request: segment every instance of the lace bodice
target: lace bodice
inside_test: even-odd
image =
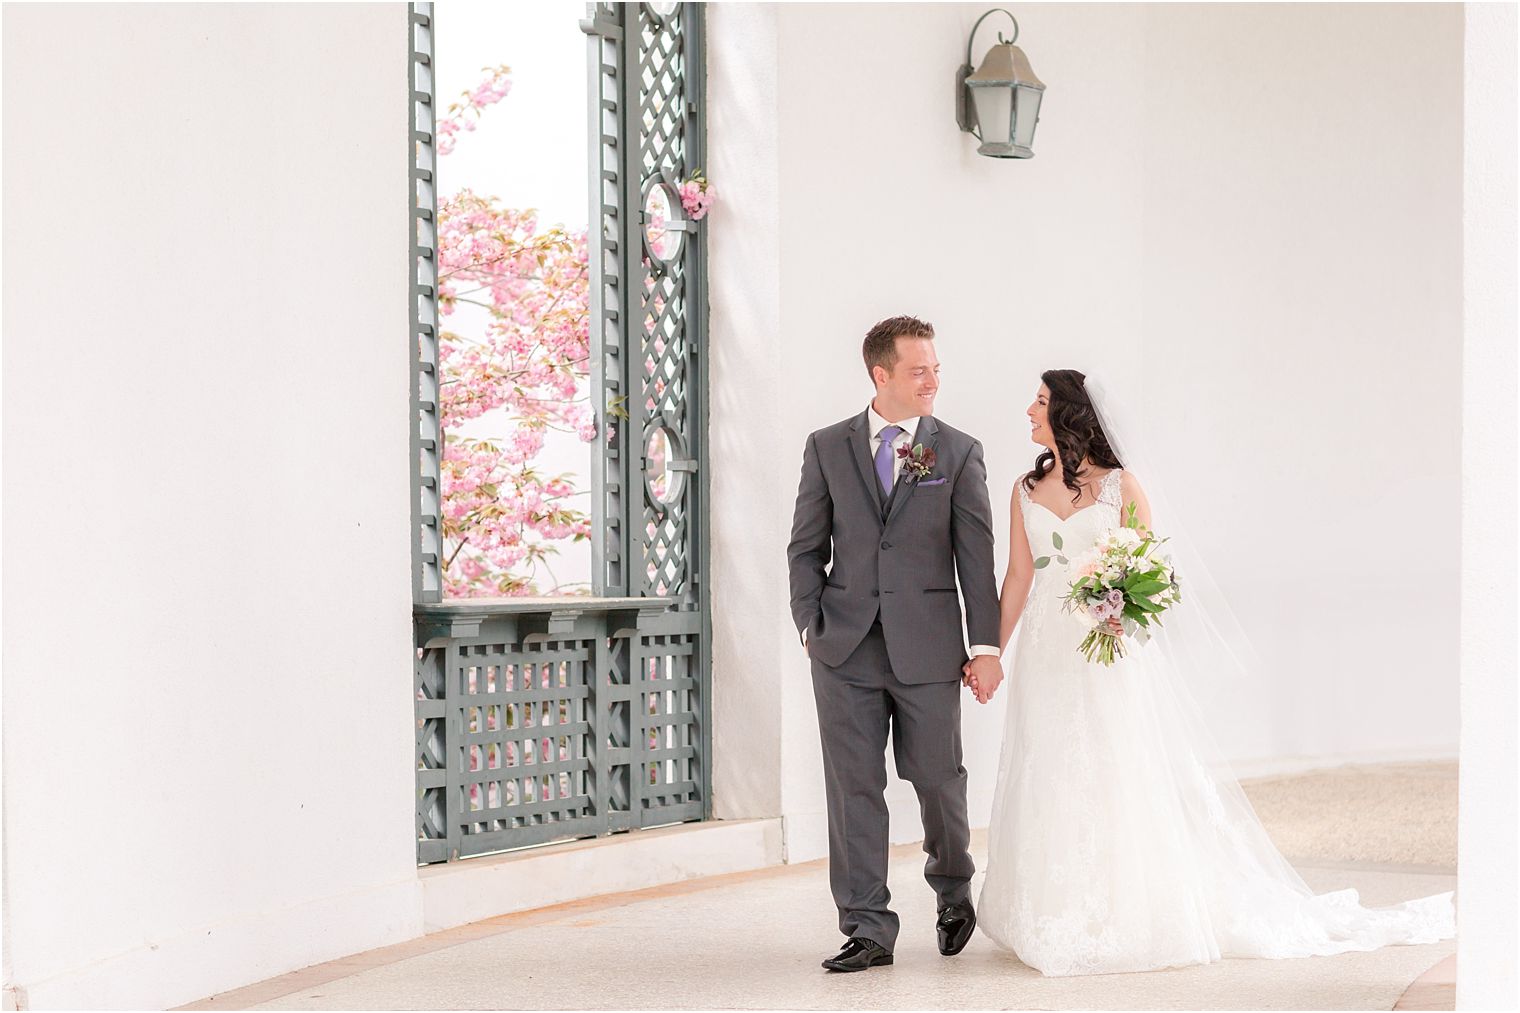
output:
[[[1068,591],[1070,583],[1069,564],[1098,541],[1105,531],[1120,525],[1122,514],[1122,469],[1113,469],[1102,478],[1094,501],[1063,519],[1050,509],[1032,499],[1021,480],[1017,486],[1026,537],[1034,557],[1050,556],[1050,564],[1035,571],[1035,578],[1020,626],[1027,627],[1042,620],[1049,606],[1059,607],[1059,597]],[[1062,548],[1057,549],[1051,536],[1059,534]],[[1069,563],[1062,564],[1059,557],[1064,557]]]
[[[1100,481],[1097,495],[1094,501],[1063,519],[1047,507],[1033,500],[1021,480],[1017,486],[1025,528],[1032,549],[1038,558],[1050,544],[1049,535],[1051,531],[1060,531],[1064,540],[1068,540],[1067,528],[1091,528],[1093,538],[1085,541],[1084,548],[1096,541],[1097,534],[1120,523],[1122,512],[1122,469],[1115,468],[1106,473]],[[1075,530],[1070,537],[1083,541],[1083,531]]]

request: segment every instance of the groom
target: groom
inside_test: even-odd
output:
[[[832,971],[856,971],[891,962],[900,920],[889,908],[885,747],[891,731],[896,770],[914,785],[922,807],[926,879],[937,894],[939,952],[951,956],[963,950],[976,924],[968,886],[973,873],[959,720],[962,667],[966,660],[956,575],[965,598],[975,691],[984,704],[1003,678],[998,656],[999,603],[994,579],[992,522],[981,444],[932,417],[939,372],[932,325],[902,315],[875,324],[864,340],[863,355],[876,395],[865,412],[813,433],[806,445],[788,555],[792,614],[811,664],[822,743],[829,835],[830,883],[846,944],[822,965]]]

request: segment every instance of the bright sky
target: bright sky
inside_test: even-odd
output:
[[[440,188],[448,193],[466,185],[478,193],[499,195],[509,207],[538,207],[543,225],[561,224],[577,229],[586,227],[589,199],[586,171],[588,136],[586,101],[588,40],[578,26],[586,11],[586,3],[549,0],[511,4],[455,0],[436,6],[439,111],[484,79],[482,68],[504,63],[512,68],[512,93],[489,110],[476,132],[460,135],[454,151],[441,166]]]

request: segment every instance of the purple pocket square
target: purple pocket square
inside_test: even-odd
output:
[[[918,484],[922,486],[936,486],[944,484],[947,480],[946,476],[934,479],[921,481]]]

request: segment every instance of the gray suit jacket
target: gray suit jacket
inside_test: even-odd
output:
[[[929,416],[921,419],[914,441],[934,450],[937,458],[932,474],[915,481],[904,471],[889,497],[884,497],[875,474],[866,412],[811,434],[806,445],[788,553],[792,615],[799,631],[806,630],[809,655],[831,668],[843,665],[880,615],[894,677],[909,685],[960,679],[967,656],[961,626],[961,594],[965,600],[966,631],[972,644],[998,645],[1000,614],[994,575],[992,518],[981,445],[975,439]]]

